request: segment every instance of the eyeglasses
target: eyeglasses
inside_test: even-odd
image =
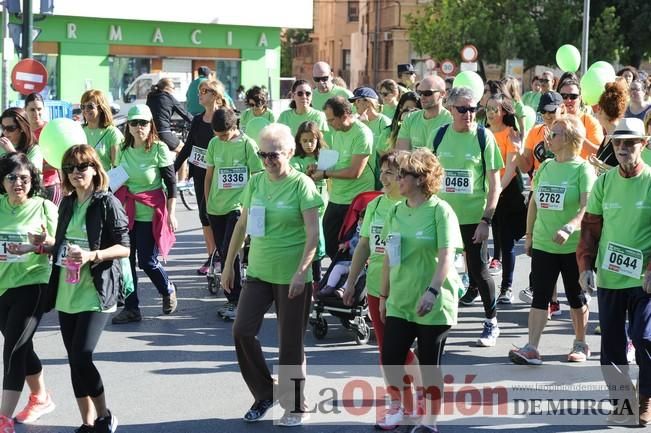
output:
[[[27,175],[17,175],[12,173],[5,175],[5,179],[9,182],[13,184],[14,184],[19,180],[24,184],[32,183],[31,182],[31,176]]]
[[[280,157],[281,153],[279,152],[266,152],[258,151],[257,154],[259,158],[263,160],[268,159],[272,161],[276,160]]]
[[[460,114],[464,114],[468,112],[473,113],[475,113],[478,107],[477,106],[471,107],[473,106],[463,107],[455,106],[455,108]]]
[[[67,164],[62,166],[62,169],[64,173],[69,174],[73,173],[75,169],[76,168],[78,172],[85,172],[90,167],[95,167],[95,163],[85,162],[84,163],[76,164]]]
[[[199,90],[199,94],[204,95],[208,94],[209,93],[213,93],[214,95],[215,91],[214,90],[207,88],[202,88],[200,89]]]
[[[248,101],[247,106],[252,108],[257,106],[259,105],[255,102],[249,102]]]
[[[386,97],[390,96],[393,94],[389,92],[380,92],[381,96]]]
[[[131,120],[128,122],[130,127],[134,127],[134,128],[139,126],[143,127],[147,126],[150,122],[150,121],[142,119],[134,119],[136,120]]]
[[[312,95],[312,92],[308,91],[298,91],[297,90],[296,95],[300,97],[306,96],[308,97]]]
[[[575,100],[580,96],[579,94],[567,93],[561,93],[561,97],[565,100],[567,99],[571,100]]]
[[[499,112],[499,108],[495,106],[486,106],[485,108],[486,112],[495,113]]]
[[[1,127],[3,132],[14,132],[19,129],[20,129],[19,125],[6,125],[8,126],[2,125],[2,127]]]
[[[631,92],[636,91],[643,91],[645,90],[641,87],[630,87],[630,90]]]
[[[416,177],[420,177],[422,175],[420,174],[415,172],[402,169],[400,169],[397,175],[398,180],[399,179],[403,179],[408,176]]]
[[[328,76],[321,76],[317,77],[313,77],[313,81],[316,82],[326,82],[328,81],[330,77]]]
[[[430,97],[431,96],[436,93],[440,93],[442,91],[440,90],[418,90],[416,93],[420,96]]]
[[[612,141],[613,146],[632,147],[642,142],[641,139],[619,139],[613,138]]]
[[[543,109],[540,111],[542,115],[551,114],[555,114],[557,111],[557,107],[556,109],[548,110]]]
[[[541,83],[548,83],[552,80],[545,78],[540,78],[538,81]]]
[[[80,109],[83,111],[91,111],[97,109],[97,104],[93,103],[90,103],[86,104],[80,104]]]

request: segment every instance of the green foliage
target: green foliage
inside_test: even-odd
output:
[[[621,20],[618,16],[614,6],[608,6],[603,9],[601,13],[596,19],[590,29],[589,63],[600,60],[606,61],[611,63],[619,61],[621,55],[624,50],[623,43],[623,37],[621,31]]]
[[[292,75],[292,61],[293,57],[292,50],[295,45],[298,44],[311,41],[310,35],[313,30],[299,29],[285,29],[281,35],[281,76],[287,77]]]

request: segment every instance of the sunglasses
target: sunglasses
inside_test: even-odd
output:
[[[2,131],[5,132],[14,132],[19,129],[20,129],[19,125],[6,125],[8,126],[2,125]]]
[[[86,104],[80,104],[80,109],[83,111],[91,111],[97,109],[97,104],[93,103],[90,103]]]
[[[485,112],[495,113],[499,112],[499,108],[494,106],[486,106],[485,110],[487,111]]]
[[[381,96],[386,97],[390,96],[393,94],[389,92],[380,92]]]
[[[436,93],[440,93],[442,91],[438,90],[418,90],[416,93],[420,96],[430,97]]]
[[[147,126],[150,122],[151,121],[141,119],[137,119],[135,120],[131,120],[128,122],[129,126],[133,127],[137,127],[139,126],[143,127]]]
[[[567,93],[561,93],[561,95],[564,100],[568,99],[571,100],[575,100],[580,96],[579,94]]]
[[[541,83],[547,83],[551,81],[550,79],[542,78],[541,77],[538,81]]]
[[[249,102],[248,101],[247,106],[253,108],[257,106],[258,106],[258,104],[254,102]]]
[[[400,169],[397,175],[398,180],[399,179],[403,179],[407,177],[407,176],[411,176],[415,178],[419,177],[422,175],[420,174],[415,172],[402,169]]]
[[[272,161],[276,160],[280,157],[281,153],[279,152],[266,152],[258,151],[257,154],[259,158],[263,160],[268,159]]]
[[[215,93],[214,90],[206,88],[202,88],[199,90],[199,94],[204,95],[208,94],[209,93]]]
[[[467,107],[463,107],[455,106],[455,108],[460,114],[464,114],[468,112],[473,113],[474,113],[477,111],[478,107],[476,106],[472,107],[472,106]]]
[[[312,92],[308,91],[298,91],[297,90],[296,95],[300,97],[306,96],[308,97],[312,95]]]
[[[640,139],[619,139],[613,138],[612,141],[613,146],[632,147],[642,142]]]
[[[313,77],[313,81],[316,82],[326,82],[328,81],[330,77],[328,76],[322,76],[318,77]]]
[[[64,173],[69,174],[73,173],[75,168],[76,168],[78,172],[83,172],[87,171],[89,167],[95,167],[95,163],[85,162],[84,163],[76,164],[67,164],[62,166],[62,169]]]
[[[9,182],[13,184],[14,184],[20,179],[23,184],[26,184],[31,183],[31,176],[27,175],[17,175],[12,173],[5,175],[5,179]]]
[[[641,87],[630,87],[630,90],[631,92],[636,91],[643,91],[645,90]]]
[[[542,115],[549,114],[555,114],[557,111],[557,109],[550,110],[546,110],[544,109],[540,111]]]

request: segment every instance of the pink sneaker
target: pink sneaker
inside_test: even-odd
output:
[[[52,412],[56,407],[48,392],[44,401],[40,401],[36,395],[30,394],[28,402],[24,409],[15,416],[15,422],[23,424],[29,424],[34,422],[42,416]],[[4,433],[1,429],[0,433]]]
[[[10,418],[6,416],[0,415],[0,433],[15,433],[14,425],[14,421]]]

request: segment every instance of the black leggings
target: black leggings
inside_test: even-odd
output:
[[[46,285],[37,284],[8,289],[0,298],[0,329],[4,337],[3,360],[4,371],[3,380],[3,390],[20,391],[24,388],[25,377],[37,374],[43,370],[40,360],[33,350],[32,338],[39,324],[43,311],[43,301]]]
[[[76,398],[90,397],[94,398],[100,396],[104,391],[103,383],[100,375],[93,362],[93,353],[110,315],[102,312],[84,312],[73,314],[59,312],[59,318],[62,337],[67,353],[70,367],[73,390]]]
[[[424,388],[428,389],[433,386],[441,390],[443,385],[440,365],[445,343],[451,326],[445,325],[422,325],[399,318],[388,316],[385,322],[383,346],[381,352],[381,359],[388,385],[402,390],[406,384],[402,381],[405,373],[404,365],[413,342],[417,339],[418,347],[418,357]],[[393,394],[392,399],[396,399]]]
[[[573,309],[580,308],[586,304],[586,298],[579,284],[579,272],[575,252],[564,254],[556,254],[550,253],[536,249],[532,249],[531,256],[531,273],[533,292],[532,308],[547,310],[560,272],[562,277],[566,295],[568,302]]]
[[[207,212],[206,203],[205,190],[204,185],[206,170],[191,164],[189,170],[191,175],[194,180],[194,188],[197,205],[198,207],[199,217],[202,227],[209,227],[210,225]]]
[[[209,219],[216,247],[219,254],[222,269],[224,269],[225,263],[234,229],[240,217],[241,213],[238,209],[223,215],[216,215],[208,214]],[[228,301],[236,304],[238,303],[241,290],[241,269],[239,252],[234,261],[234,286],[230,292],[224,292]]]
[[[332,259],[334,259],[337,253],[339,246],[339,233],[343,224],[346,213],[350,205],[346,204],[338,204],[329,202],[326,208],[323,219],[323,230],[325,242],[326,255]]]
[[[487,254],[486,241],[475,245],[472,239],[478,224],[469,224],[467,225],[460,225],[460,229],[464,245],[464,249],[466,254],[466,262],[472,287],[477,287],[483,303],[486,318],[489,319],[496,317],[496,293],[495,284],[488,271],[488,258]]]

